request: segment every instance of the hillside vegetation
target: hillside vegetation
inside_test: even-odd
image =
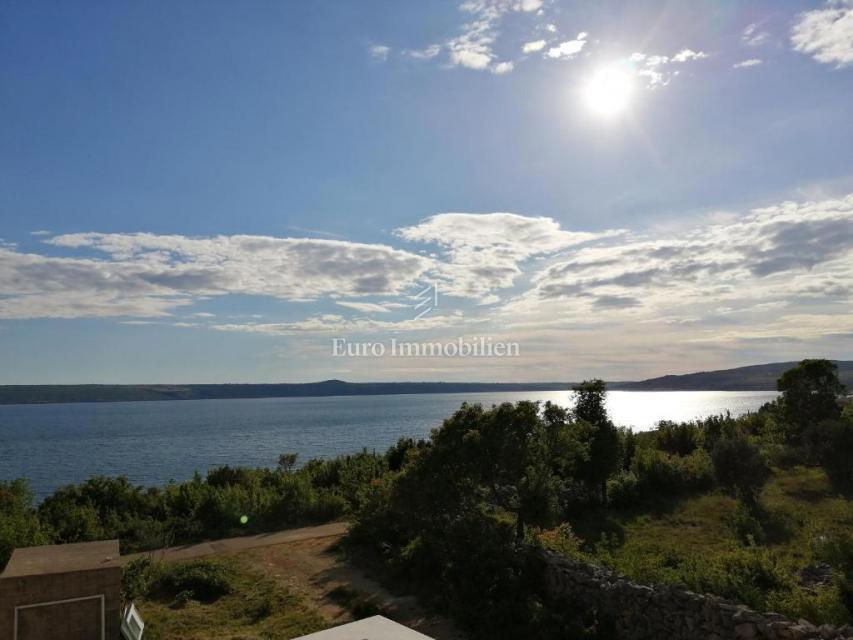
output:
[[[281,454],[278,469],[218,468],[187,482],[145,489],[117,479],[99,477],[60,489],[36,507],[23,479],[0,484],[0,564],[15,546],[120,537],[123,552],[343,518],[354,521],[349,543],[354,555],[367,557],[436,608],[449,613],[476,638],[521,638],[608,637],[608,612],[550,606],[529,551],[537,546],[609,566],[640,580],[672,582],[815,623],[846,623],[853,617],[853,410],[838,403],[843,391],[835,363],[809,359],[783,373],[778,380],[780,399],[740,418],[719,415],[700,422],[660,423],[655,431],[635,434],[612,424],[606,410],[606,384],[596,380],[577,385],[572,408],[526,402],[488,407],[464,404],[425,440],[403,439],[383,454],[366,451],[329,460],[311,460],[299,468],[295,454]]]
[[[752,390],[756,391],[775,390],[778,378],[786,371],[796,366],[797,362],[782,362],[741,367],[732,369],[693,373],[681,375],[668,375],[635,382],[620,383],[611,387],[625,390],[644,391],[710,390],[725,391]],[[837,366],[839,379],[849,388],[853,388],[853,361],[834,361]]]

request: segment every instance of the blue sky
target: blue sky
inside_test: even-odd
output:
[[[542,0],[473,0],[466,2],[185,2],[5,2],[0,11],[0,383],[370,380],[562,380],[594,375],[621,379],[811,356],[853,358],[853,2],[609,2]],[[521,357],[512,359],[332,358],[330,341],[452,340],[473,335],[520,343]],[[440,290],[439,308],[414,321],[412,296],[432,282]]]

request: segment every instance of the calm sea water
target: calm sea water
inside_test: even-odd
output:
[[[401,436],[424,437],[464,401],[489,405],[505,401],[538,400],[570,405],[572,393],[566,392],[517,392],[300,398],[242,399],[0,406],[0,480],[28,477],[37,496],[42,498],[61,485],[79,482],[94,474],[127,475],[135,484],[154,485],[190,478],[196,470],[203,472],[218,465],[274,466],[281,452],[297,452],[301,460],[357,451],[364,447],[383,451]],[[687,420],[728,411],[736,415],[754,410],[777,395],[772,392],[613,392],[608,393],[608,408],[615,423],[641,430],[652,428],[660,419]]]

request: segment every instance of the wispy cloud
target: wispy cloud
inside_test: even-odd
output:
[[[760,23],[752,23],[744,29],[741,35],[741,41],[748,46],[753,47],[757,47],[766,43],[770,37],[770,32],[760,29]]]
[[[835,65],[837,69],[853,63],[853,1],[849,0],[826,2],[826,8],[804,12],[798,15],[791,32],[791,41],[795,50],[810,55],[818,62]]]
[[[543,12],[544,0],[466,0],[459,5],[459,9],[466,17],[457,34],[440,43],[434,43],[424,48],[405,49],[404,54],[411,58],[419,60],[430,60],[438,58],[443,50],[446,55],[442,61],[449,67],[458,67],[479,71],[490,71],[497,75],[504,75],[513,70],[516,62],[512,60],[501,60],[495,49],[501,26],[508,14],[528,14],[539,15]]]
[[[588,34],[585,32],[579,32],[575,39],[562,42],[558,45],[549,49],[546,54],[547,57],[553,59],[568,59],[572,58],[582,51],[587,42],[586,38]]]
[[[410,57],[421,60],[429,60],[437,56],[441,51],[441,46],[437,44],[432,44],[422,49],[416,50],[408,50],[404,51],[404,54]]]
[[[751,59],[747,59],[734,64],[733,67],[737,69],[740,68],[747,68],[757,66],[762,64],[763,62],[761,59],[753,58]]]
[[[708,57],[706,53],[685,48],[673,55],[653,54],[638,52],[632,53],[629,59],[635,66],[637,75],[644,80],[649,88],[653,89],[666,86],[680,73],[680,69],[675,69],[671,66],[704,59]]]
[[[391,309],[386,306],[381,304],[352,301],[336,301],[337,305],[365,313],[389,313]]]
[[[526,54],[537,52],[543,49],[547,44],[546,40],[541,39],[533,41],[524,43],[522,47],[522,52]]]
[[[382,332],[419,331],[429,331],[451,327],[483,323],[481,319],[466,318],[459,312],[441,315],[428,315],[417,319],[411,318],[399,320],[381,320],[363,317],[354,318],[333,314],[316,315],[303,320],[277,323],[233,323],[212,325],[211,328],[221,331],[285,336],[292,335],[356,335]]]
[[[369,48],[370,54],[373,59],[379,62],[385,62],[388,58],[391,48],[388,46],[380,44],[372,44]]]
[[[681,63],[693,60],[703,59],[708,57],[706,53],[685,48],[678,52],[672,57],[672,61],[676,63]]]

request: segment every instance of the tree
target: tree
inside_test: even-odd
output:
[[[590,459],[590,451],[589,440],[578,426],[572,423],[569,410],[547,401],[541,414],[544,425],[546,446],[551,468],[554,474],[560,478],[578,477]]]
[[[536,403],[520,402],[516,405],[505,403],[486,410],[479,405],[465,405],[432,434],[430,446],[424,447],[416,458],[404,467],[398,484],[396,496],[405,513],[414,517],[410,527],[415,530],[448,526],[473,505],[484,504],[488,507],[516,514],[516,539],[523,539],[526,525],[547,525],[551,523],[556,506],[556,483],[548,450],[547,431]]]
[[[39,520],[36,512],[32,505],[33,497],[26,480],[18,479],[8,482],[0,482],[0,572],[4,568],[14,548],[45,544],[49,542],[49,537]]]
[[[599,491],[602,503],[607,504],[607,480],[620,469],[623,457],[622,439],[618,430],[609,419],[606,409],[606,384],[601,380],[596,379],[584,382],[574,387],[575,397],[573,415],[580,433],[586,435],[589,451],[589,456],[583,470],[583,475],[589,484],[595,487]]]
[[[838,418],[841,412],[837,397],[845,392],[845,386],[839,381],[837,365],[829,360],[821,359],[808,359],[802,361],[796,366],[784,372],[777,382],[777,388],[782,394],[781,403],[785,417],[795,430],[794,434],[797,440],[808,425],[827,420]]]
[[[278,464],[278,469],[283,473],[291,473],[295,467],[298,457],[298,453],[283,453],[279,455]]]
[[[576,421],[585,421],[593,425],[599,426],[610,423],[606,408],[606,383],[598,378],[580,383],[573,388],[574,394],[574,405],[573,414]]]
[[[770,477],[771,470],[759,448],[744,437],[740,437],[721,439],[716,445],[712,453],[712,459],[716,478],[721,487],[726,491],[741,499],[747,507],[754,509],[757,505],[757,498],[761,489]]]

